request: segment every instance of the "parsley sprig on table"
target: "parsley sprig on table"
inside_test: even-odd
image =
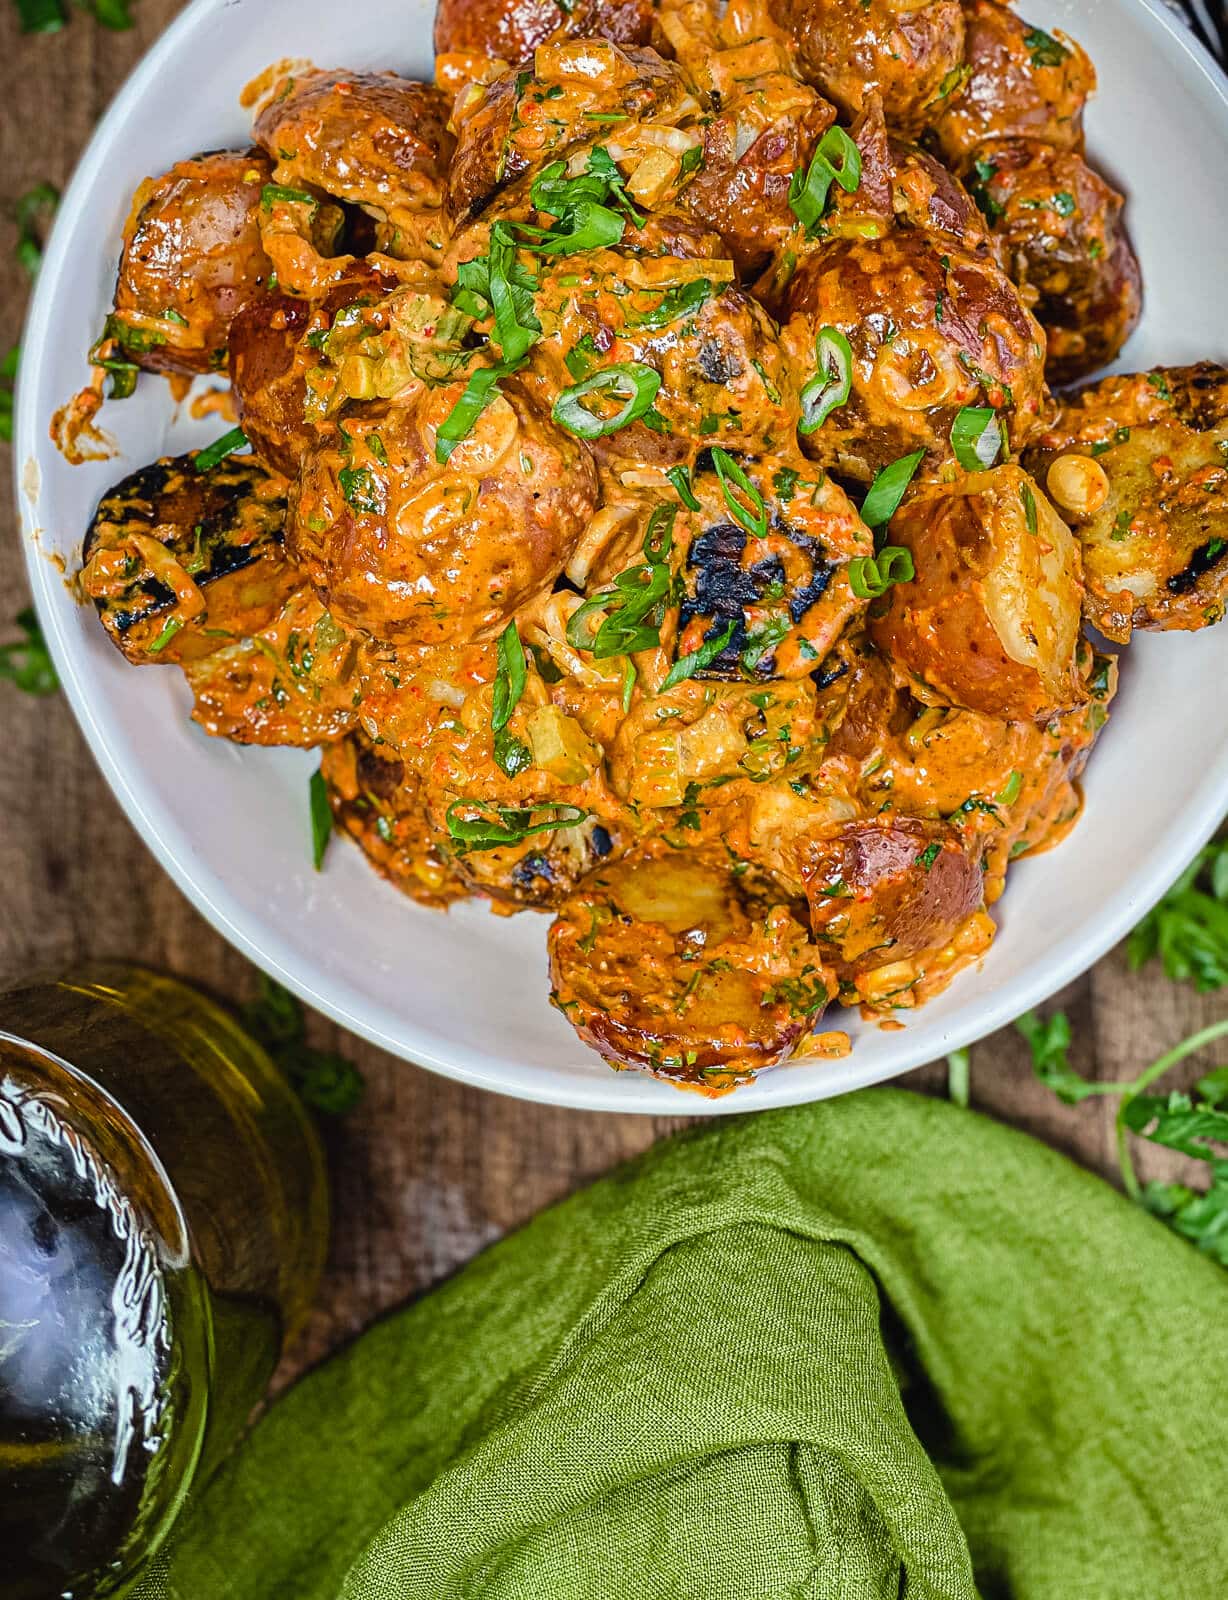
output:
[[[1035,1074],[1068,1105],[1096,1096],[1117,1097],[1116,1133],[1120,1169],[1126,1193],[1223,1266],[1228,1267],[1228,1066],[1215,1068],[1189,1089],[1152,1092],[1154,1086],[1184,1059],[1228,1034],[1228,1018],[1195,1032],[1144,1068],[1134,1079],[1124,1082],[1095,1082],[1075,1071],[1067,1056],[1072,1034],[1067,1017],[1059,1011],[1045,1020],[1030,1012],[1015,1024],[1030,1046]],[[1203,1190],[1172,1182],[1140,1182],[1133,1159],[1133,1142],[1137,1137],[1205,1163],[1211,1180]]]
[[[10,681],[19,691],[36,696],[46,696],[56,693],[61,686],[34,611],[27,607],[16,617],[16,623],[24,638],[0,647],[0,680]]]
[[[1129,936],[1127,950],[1131,966],[1136,970],[1158,955],[1166,975],[1176,981],[1191,981],[1202,994],[1228,985],[1228,839],[1210,843]]]
[[[342,1054],[313,1048],[306,1042],[304,1012],[298,1000],[280,985],[262,973],[260,997],[244,1006],[241,1017],[249,1033],[261,1044],[307,1106],[324,1114],[337,1115],[351,1111],[362,1097],[366,1086],[355,1064]]]
[[[52,33],[60,31],[68,21],[69,11],[67,0],[13,0],[22,33]],[[72,0],[76,7],[87,12],[104,27],[117,32],[133,27],[133,19],[130,13],[131,0]]]

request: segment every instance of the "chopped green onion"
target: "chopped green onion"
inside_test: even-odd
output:
[[[333,818],[326,783],[321,771],[317,770],[311,777],[309,787],[309,805],[312,840],[312,858],[315,871],[321,871],[333,829]]]
[[[736,622],[731,619],[723,633],[704,641],[697,650],[675,661],[662,685],[663,692],[689,679],[708,666],[717,658],[730,642],[736,629]]]
[[[666,476],[674,487],[683,505],[689,510],[695,512],[700,510],[700,504],[693,491],[690,470],[683,464],[667,469]]]
[[[847,337],[837,328],[825,326],[820,329],[816,342],[817,373],[801,390],[802,414],[798,430],[804,434],[813,433],[823,424],[832,411],[848,402],[852,383],[852,351]]]
[[[668,561],[673,547],[673,527],[678,508],[664,505],[655,508],[648,523],[642,547],[647,563],[626,570],[614,579],[613,586],[588,598],[569,618],[565,637],[576,648],[589,652],[596,659],[607,659],[657,647],[660,642],[660,631],[672,583],[672,571]],[[604,618],[594,631],[591,626],[591,619],[599,614]]]
[[[661,384],[661,376],[652,368],[640,363],[628,362],[602,368],[583,381],[560,393],[553,408],[553,420],[582,439],[595,439],[609,435],[642,417],[652,404]],[[624,402],[617,414],[605,419],[599,417],[581,403],[589,395],[607,394]]]
[[[494,366],[477,369],[469,378],[465,389],[437,431],[435,452],[437,463],[446,464],[456,446],[469,435],[482,412],[493,396],[499,392],[498,384],[501,379],[515,372],[523,365],[523,361],[498,363]]]
[[[173,615],[167,621],[156,639],[149,645],[148,649],[151,654],[159,653],[167,647],[185,625],[183,619]]]
[[[995,411],[989,407],[963,407],[955,417],[950,434],[951,444],[959,464],[970,472],[977,472],[991,468],[997,460],[1002,446],[1002,432]]]
[[[698,309],[710,298],[714,291],[711,280],[700,278],[667,290],[657,305],[648,311],[638,312],[630,308],[624,313],[628,326],[644,328],[658,328],[669,324]]]
[[[1041,29],[1033,27],[1025,34],[1023,42],[1031,57],[1033,68],[1060,66],[1070,53],[1062,44],[1051,35]]]
[[[714,447],[711,452],[714,467],[720,480],[726,503],[733,517],[748,532],[760,538],[766,535],[768,527],[768,514],[763,497],[739,463],[723,448]]]
[[[900,546],[886,546],[873,557],[853,557],[848,563],[848,574],[850,586],[855,596],[862,599],[877,599],[895,584],[913,581],[916,575],[911,552]]]
[[[1021,485],[1020,496],[1024,510],[1026,527],[1029,534],[1036,535],[1038,530],[1038,522],[1036,500],[1029,484]]]
[[[211,445],[197,453],[194,464],[196,472],[203,474],[213,469],[231,454],[248,446],[250,442],[242,428],[236,427],[222,436]]]
[[[578,807],[538,805],[526,808],[504,807],[476,799],[458,799],[449,806],[445,819],[448,832],[460,851],[482,851],[520,843],[529,837],[578,825],[588,817],[589,812]],[[563,814],[534,824],[531,820],[536,811],[554,809]],[[480,813],[475,818],[460,815],[464,811]]]
[[[265,184],[261,192],[261,204],[264,209],[270,209],[275,203],[302,204],[312,207],[313,212],[319,210],[320,200],[307,191],[281,185]]]
[[[924,456],[924,450],[918,450],[891,463],[880,471],[872,483],[861,509],[862,520],[871,528],[877,528],[887,523],[897,510],[905,492]]]
[[[493,690],[491,717],[491,727],[496,733],[505,728],[522,696],[527,682],[527,669],[524,650],[515,621],[511,621],[498,640],[496,674]]]
[[[788,195],[789,206],[808,232],[812,231],[824,214],[832,181],[836,181],[848,193],[856,192],[861,180],[861,153],[849,134],[837,125],[829,129],[820,142],[807,170],[797,169],[791,179]]]
[[[1017,800],[1022,789],[1023,781],[1022,771],[1016,769],[1011,771],[1001,790],[994,797],[994,803],[1001,806],[1009,806]]]

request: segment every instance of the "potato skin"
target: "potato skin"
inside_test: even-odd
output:
[[[870,635],[881,650],[947,702],[1008,720],[1046,718],[1085,702],[1087,693],[1077,666],[1082,584],[1078,546],[1038,486],[1017,466],[1001,466],[989,472],[969,475],[949,489],[908,501],[891,521],[890,540],[912,552],[916,580],[894,586],[870,615]]]
[[[919,448],[927,451],[932,467],[951,460],[950,427],[961,407],[988,403],[999,408],[1017,445],[1036,433],[1046,402],[1043,373],[1044,335],[1007,277],[988,256],[975,256],[918,228],[898,230],[881,239],[840,239],[828,244],[804,262],[790,285],[785,342],[800,382],[813,375],[815,338],[821,326],[833,326],[845,334],[853,351],[851,399],[801,442],[808,454],[826,465],[867,483],[886,464]]]
[[[346,71],[306,71],[284,80],[256,119],[255,137],[278,166],[278,179],[313,186],[338,199],[378,209],[385,217],[400,209],[415,212],[439,207],[454,141],[447,128],[448,99],[435,87],[389,73],[353,73]]]
[[[463,643],[497,630],[525,600],[555,579],[597,504],[597,474],[587,449],[544,415],[515,380],[507,380],[444,466],[436,461],[436,433],[464,391],[464,380],[421,391],[407,402],[347,417],[344,437],[336,427],[306,456],[291,501],[286,546],[340,620],[390,642],[409,644]]]
[[[205,658],[184,663],[183,670],[195,699],[192,718],[210,734],[243,745],[311,748],[341,738],[354,727],[358,717],[356,643],[302,583],[263,629],[224,644]]]
[[[200,658],[221,647],[218,633],[248,634],[268,625],[300,579],[284,556],[285,484],[249,458],[228,458],[206,474],[196,472],[196,453],[163,459],[125,477],[102,497],[82,544],[81,592],[95,603],[106,634],[132,664],[166,664]]]
[[[1088,619],[1108,638],[1128,643],[1133,630],[1197,629],[1221,620],[1228,598],[1228,368],[1211,363],[1110,377],[1065,400],[1058,417],[1027,454],[1026,463],[1042,480],[1055,459],[1066,454],[1094,457],[1108,478],[1109,495],[1096,514],[1078,523],[1086,585],[1084,607]]]
[[[1047,334],[1046,376],[1055,386],[1072,383],[1114,360],[1138,321],[1143,307],[1140,269],[1122,221],[1123,197],[1089,167],[1078,152],[1060,150],[1039,142],[1018,140],[979,148],[974,174],[978,197],[991,218],[994,237],[1004,251],[1008,272],[1026,293],[1035,297],[1034,312]]]
[[[593,40],[565,42],[539,54],[533,72],[500,77],[486,87],[479,100],[465,112],[458,128],[456,151],[447,177],[446,212],[457,227],[479,215],[498,192],[526,173],[531,165],[536,172],[571,146],[594,138],[594,116],[619,115],[630,120],[652,120],[692,99],[676,64],[663,60],[654,50]],[[600,71],[587,70],[598,63]]]
[[[831,837],[811,842],[803,868],[814,934],[841,980],[854,982],[869,970],[922,956],[948,943],[965,919],[981,906],[984,890],[978,850],[945,823],[887,816],[847,823]]]
[[[564,905],[548,936],[554,1001],[585,1041],[614,1065],[644,1068],[658,1076],[719,1090],[783,1060],[822,1012],[835,986],[805,928],[778,890],[749,876],[737,878],[725,851],[692,849],[683,859],[658,840],[593,873]]]
[[[261,151],[210,153],[178,163],[158,178],[146,180],[137,190],[124,232],[110,331],[117,335],[127,357],[148,371],[194,375],[224,368],[231,324],[241,308],[265,288],[273,270],[260,241],[261,189],[271,178],[271,165]]]
[[[622,45],[646,45],[651,43],[655,10],[651,0],[580,0],[564,13],[555,0],[451,0],[440,0],[435,16],[434,43],[436,55],[466,51],[498,58],[514,66],[529,60],[539,45],[561,38],[600,38]]]
[[[314,334],[326,333],[338,311],[351,304],[372,304],[395,286],[394,281],[363,262],[354,262],[319,302],[281,294],[266,294],[253,301],[236,319],[231,329],[229,371],[243,427],[259,457],[292,479],[297,474],[301,460],[315,440],[315,429],[305,415],[308,371],[319,364],[321,357],[306,341]]]
[[[771,0],[772,17],[795,41],[803,75],[850,116],[860,112],[869,92],[880,94],[888,123],[906,131],[918,131],[928,119],[928,109],[948,77],[962,62],[965,24],[957,0],[859,0],[855,5],[843,0]]]
[[[1087,55],[1074,40],[1045,35],[997,0],[965,0],[966,65],[970,73],[962,86],[945,100],[932,125],[943,157],[956,172],[967,172],[975,159],[977,148],[986,142],[1020,138],[1040,140],[1058,149],[1083,150],[1083,106],[1096,85],[1095,71]]]

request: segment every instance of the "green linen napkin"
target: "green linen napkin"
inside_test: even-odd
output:
[[[661,1145],[494,1245],[445,1286],[378,1324],[277,1404],[187,1514],[172,1549],[140,1592],[180,1600],[707,1600],[1215,1600],[1228,1580],[1228,1393],[1222,1359],[1228,1332],[1228,1275],[1094,1178],[1030,1138],[966,1111],[894,1089],[718,1124]]]

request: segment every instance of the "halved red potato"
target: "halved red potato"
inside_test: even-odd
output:
[[[341,738],[355,726],[358,716],[357,643],[304,584],[287,599],[271,622],[253,634],[232,639],[202,659],[183,662],[183,671],[195,698],[192,718],[211,735],[244,745],[312,747]]]
[[[655,8],[650,0],[572,0],[565,9],[555,0],[440,0],[435,17],[434,40],[436,55],[464,52],[497,58],[514,66],[530,59],[540,45],[566,37],[605,39],[618,44],[647,45],[651,41]]]
[[[1008,465],[966,476],[951,487],[907,501],[890,523],[890,540],[912,552],[915,580],[895,585],[880,606],[871,608],[869,630],[879,648],[943,699],[992,716],[1041,719],[1086,702],[1086,687],[1077,665],[1082,596],[1081,564],[1076,540],[1033,479],[1018,466]]]
[[[645,1068],[657,1075],[714,1089],[726,1087],[786,1058],[823,1011],[835,986],[803,923],[779,891],[713,848],[680,854],[656,840],[587,878],[563,907],[549,935],[553,998],[583,1039],[614,1065]]]
[[[498,630],[521,604],[556,578],[597,505],[596,471],[586,446],[552,422],[514,379],[505,380],[443,464],[437,460],[437,434],[466,389],[462,381],[422,390],[405,404],[367,408],[307,454],[291,501],[287,546],[339,618],[385,641],[407,644],[463,643]]]
[[[1058,149],[1083,149],[1083,108],[1096,83],[1095,70],[1083,49],[1072,38],[1051,36],[996,0],[964,0],[966,39],[965,73],[962,81],[930,111],[942,156],[957,171],[966,171],[975,159],[977,147],[991,140],[1026,138],[1040,140]]]
[[[260,217],[263,189],[271,180],[272,165],[260,150],[214,152],[176,163],[166,174],[145,180],[137,190],[125,228],[112,315],[106,332],[117,341],[126,359],[150,371],[191,375],[219,370],[225,366],[230,326],[242,307],[268,285],[273,269],[261,243]]]
[[[254,136],[278,165],[277,178],[285,184],[305,184],[343,201],[374,209],[387,218],[399,210],[414,212],[439,208],[454,141],[448,130],[448,98],[433,86],[390,73],[354,73],[347,71],[297,70],[274,86],[254,125]]]
[[[925,973],[926,959],[953,941],[966,920],[982,906],[984,894],[979,845],[946,823],[887,814],[848,823],[834,833],[807,841],[801,858],[814,935],[840,979],[866,1000],[883,1001],[914,985]],[[870,973],[887,974],[886,981],[867,982]]]
[[[856,115],[871,91],[880,94],[888,122],[899,128],[916,131],[925,124],[963,60],[964,22],[957,0],[811,0],[771,0],[773,19],[793,37],[804,76],[849,115]]]

